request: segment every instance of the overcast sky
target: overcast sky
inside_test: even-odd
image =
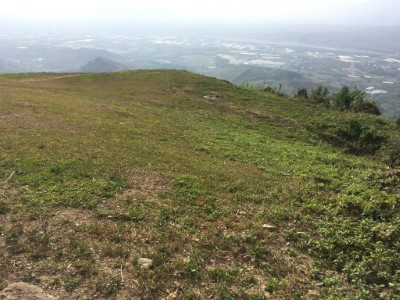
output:
[[[200,1],[178,0],[142,0],[138,1],[118,0],[103,1],[99,0],[35,0],[15,0],[2,2],[0,10],[0,19],[8,20],[74,21],[102,22],[129,21],[176,23],[196,23],[217,22],[238,24],[259,22],[272,23],[311,23],[365,25],[400,25],[400,0],[250,0],[235,1],[231,0],[204,0]]]

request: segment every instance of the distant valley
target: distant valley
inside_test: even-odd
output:
[[[248,39],[229,37],[222,38],[198,36],[138,34],[126,35],[108,34],[86,35],[80,34],[65,36],[50,34],[13,35],[5,34],[0,35],[0,73],[51,72],[107,72],[134,69],[182,69],[227,80],[239,85],[244,84],[260,88],[267,86],[281,86],[289,96],[299,87],[311,88],[320,84],[325,85],[335,92],[343,85],[357,86],[378,102],[381,110],[390,117],[400,117],[400,53],[395,51],[397,43],[389,38],[397,32],[393,28],[382,36],[387,38],[385,43],[371,43],[377,32],[371,32],[370,44],[364,34],[356,31],[342,35],[324,32],[316,34],[294,33],[266,34],[254,33],[255,38]],[[353,38],[357,33],[360,35],[358,48]],[[382,51],[379,52],[378,44],[382,44]],[[335,41],[338,46],[334,47]]]

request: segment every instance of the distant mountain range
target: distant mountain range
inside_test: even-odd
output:
[[[98,58],[105,60],[109,60],[108,65],[113,60],[115,67],[117,61],[122,60],[122,57],[107,50],[88,48],[77,48],[59,47],[37,44],[25,46],[18,46],[19,44],[0,45],[0,73],[15,73],[38,72],[74,72],[78,71],[90,62]],[[113,71],[114,69],[106,68],[106,71]],[[120,66],[117,70],[127,69]],[[101,63],[97,62],[98,66]]]
[[[242,36],[284,43],[296,43],[309,46],[312,45],[320,47],[346,49],[368,51],[395,55],[400,54],[400,27],[361,27],[329,26],[325,25],[317,26],[316,25],[310,26],[302,25],[304,26],[297,26],[277,27],[273,30],[262,25],[260,29],[252,30],[250,34],[245,36],[243,31]]]
[[[123,64],[113,60],[102,57],[98,57],[90,61],[80,68],[79,69],[80,72],[91,73],[108,72],[112,72],[124,70],[129,70],[129,66]]]
[[[210,75],[220,79],[224,79],[239,85],[244,83],[258,88],[262,88],[266,86],[275,86],[282,85],[284,91],[291,94],[298,88],[303,87],[307,87],[309,88],[313,86],[313,82],[296,72],[268,67],[254,67],[232,66],[230,67],[218,69],[208,73]]]

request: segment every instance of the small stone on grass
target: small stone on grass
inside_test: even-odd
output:
[[[153,267],[153,260],[146,258],[139,258],[138,263],[141,267],[141,269],[149,269]]]
[[[262,227],[267,230],[272,231],[278,230],[277,229],[277,227],[272,225],[267,224],[263,224]]]

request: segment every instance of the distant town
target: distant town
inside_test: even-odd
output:
[[[262,39],[224,38],[174,35],[125,35],[109,34],[87,35],[60,35],[43,33],[27,35],[0,35],[0,73],[38,72],[104,72],[131,69],[182,69],[227,80],[237,84],[245,84],[259,88],[282,84],[282,89],[291,96],[297,88],[324,85],[334,92],[344,85],[352,87],[356,86],[378,102],[381,111],[390,117],[400,117],[400,57],[399,53],[390,53],[376,51],[302,44],[295,42],[270,41]]]

